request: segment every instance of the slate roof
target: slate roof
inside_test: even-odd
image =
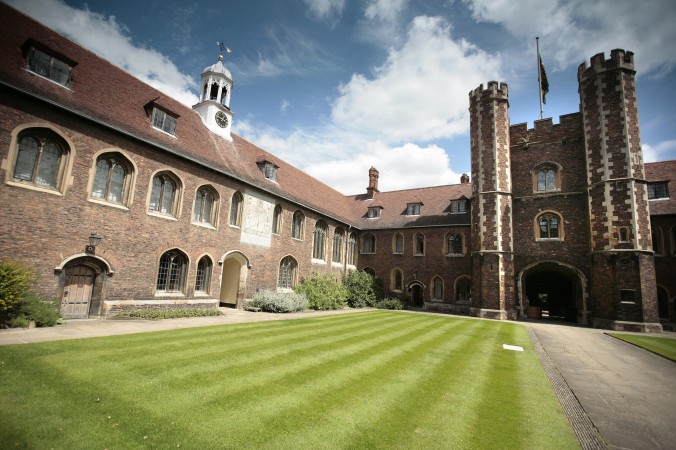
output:
[[[450,225],[470,225],[469,204],[466,213],[450,213],[451,200],[468,199],[471,195],[471,187],[469,183],[459,184],[385,192],[377,192],[373,199],[369,199],[366,194],[362,194],[349,197],[352,201],[352,211],[355,227],[363,229],[403,228],[408,227]],[[422,203],[419,217],[406,215],[408,203]],[[380,217],[376,218],[367,218],[367,212],[369,206],[381,206]]]
[[[671,160],[662,162],[646,163],[645,166],[646,180],[650,182],[668,182],[669,199],[657,199],[649,201],[650,215],[671,215],[676,214],[676,160]]]
[[[121,69],[10,7],[0,2],[0,15],[3,19],[0,35],[2,46],[0,53],[0,83],[7,85],[146,142],[150,144],[237,179],[267,192],[287,199],[345,223],[351,223],[352,210],[347,197],[235,134],[231,142],[209,131],[197,112],[144,83]],[[33,42],[46,47],[55,56],[74,62],[70,81],[67,88],[26,70],[25,53]],[[156,104],[178,116],[175,137],[152,127],[147,105]],[[279,167],[276,182],[266,179],[256,163],[262,156]]]

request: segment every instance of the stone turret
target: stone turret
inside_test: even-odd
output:
[[[612,51],[609,60],[601,53],[591,58],[589,67],[585,62],[578,67],[579,94],[584,127],[591,240],[591,262],[592,270],[591,289],[595,325],[609,328],[654,331],[660,328],[656,304],[655,275],[650,228],[647,191],[641,146],[633,53],[617,49]]]
[[[472,183],[472,257],[473,271],[472,312],[476,316],[500,319],[515,318],[513,245],[512,228],[512,199],[508,102],[508,84],[490,81],[485,89],[481,86],[470,92],[470,116]]]

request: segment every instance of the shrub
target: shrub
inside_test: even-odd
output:
[[[387,297],[380,300],[375,303],[375,307],[381,309],[397,310],[401,310],[406,309],[406,304],[401,298],[393,297]]]
[[[339,309],[345,307],[348,296],[348,291],[339,281],[330,274],[320,275],[315,272],[308,278],[303,279],[302,283],[293,288],[296,292],[305,294],[308,302],[308,308],[318,310]]]
[[[370,307],[374,306],[377,300],[382,294],[382,282],[367,272],[363,271],[352,271],[345,277],[343,285],[348,289],[348,298],[347,302],[350,307],[357,308]]]
[[[43,298],[29,291],[24,297],[17,309],[17,313],[16,317],[23,317],[30,321],[34,321],[37,327],[49,327],[54,326],[59,322],[60,316],[59,311],[55,302],[51,300]]]
[[[277,313],[284,313],[300,311],[307,309],[308,305],[308,300],[304,294],[295,292],[288,292],[284,293],[272,291],[260,291],[255,294],[253,298],[249,303],[250,306],[261,308],[263,311]]]
[[[31,289],[34,279],[33,273],[26,267],[20,263],[4,260],[0,260],[0,313],[16,309],[21,302],[25,294]]]
[[[220,310],[216,308],[182,308],[170,309],[145,309],[129,310],[116,312],[114,317],[123,317],[147,319],[166,319],[192,317],[217,316],[222,314]]]

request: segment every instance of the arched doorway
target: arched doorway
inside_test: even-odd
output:
[[[587,319],[586,300],[586,280],[583,274],[575,268],[565,264],[554,262],[540,262],[527,267],[521,271],[518,281],[519,285],[520,305],[523,314],[526,306],[539,306],[542,310],[543,318],[551,320],[586,324]]]
[[[92,315],[100,315],[102,311],[105,281],[104,273],[112,277],[113,269],[107,261],[97,256],[85,254],[77,254],[66,259],[54,269],[59,278],[59,291],[57,295],[60,299],[60,311],[63,318],[70,319],[78,319],[87,318]]]
[[[411,302],[411,306],[416,308],[424,306],[424,293],[423,295],[424,288],[422,284],[418,282],[416,282],[409,285],[410,298]]]
[[[657,294],[658,308],[659,318],[661,322],[672,322],[672,312],[670,309],[669,300],[669,296],[666,290],[661,286],[657,286]]]
[[[220,297],[220,303],[224,306],[235,308],[242,306],[245,297],[246,285],[249,263],[248,259],[241,252],[232,252],[225,255],[220,262],[222,266]]]

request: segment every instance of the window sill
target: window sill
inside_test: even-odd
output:
[[[563,242],[563,239],[561,238],[538,238],[537,237],[536,242]]]
[[[325,260],[312,258],[311,261],[312,264],[325,265],[326,265],[326,261]]]
[[[342,268],[343,266],[342,262],[332,262],[331,265],[332,267],[337,268]]]
[[[56,85],[68,90],[72,92],[72,90],[68,86],[58,82],[50,78],[33,71],[27,68],[24,68],[25,71],[32,74],[33,75],[45,80]]]
[[[172,215],[166,214],[161,213],[152,211],[148,211],[147,214],[154,217],[161,218],[167,220],[174,221],[178,221],[178,219]]]
[[[423,257],[426,255],[422,253],[417,253],[413,256],[418,257]]]
[[[458,258],[463,257],[466,255],[463,253],[454,253],[450,254],[446,254],[445,256],[449,258]]]
[[[41,192],[45,193],[60,196],[65,195],[60,191],[54,188],[49,187],[45,186],[41,186],[30,183],[11,180],[7,180],[5,184],[9,185],[24,188],[30,190]]]
[[[376,253],[374,252],[364,252],[360,253],[360,255],[373,255]]]
[[[122,204],[110,202],[105,200],[94,197],[87,198],[89,202],[109,207],[126,211],[130,211],[128,207]]]
[[[155,297],[160,298],[184,298],[185,294],[181,292],[174,292],[156,291],[155,293]]]
[[[213,230],[217,230],[217,229],[214,225],[207,223],[202,222],[198,222],[192,221],[191,223],[196,226],[207,229]]]
[[[172,134],[162,129],[156,127],[152,125],[151,126],[153,129],[158,131],[162,133],[175,139],[177,139],[177,138],[175,134]]]
[[[304,240],[301,238],[292,237],[292,240],[295,241],[301,242]]]

